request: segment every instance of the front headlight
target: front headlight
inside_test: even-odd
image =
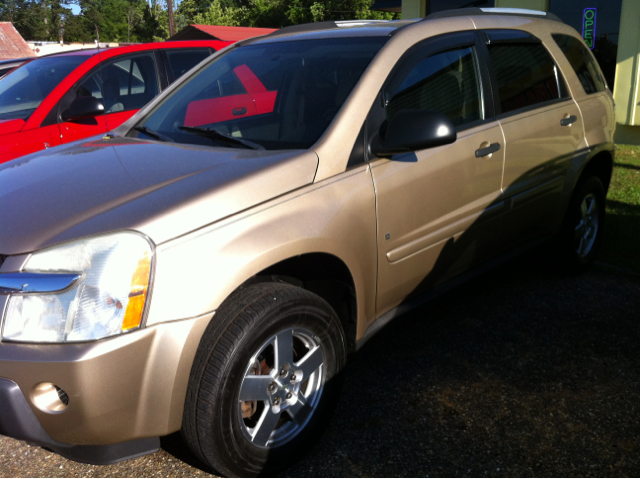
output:
[[[30,256],[22,271],[32,273],[78,273],[82,276],[71,288],[58,293],[22,294],[12,294],[8,303],[2,334],[3,339],[24,342],[69,342],[94,340],[120,334],[140,327],[148,291],[154,250],[147,239],[138,234],[126,232],[113,234],[77,241],[40,251]]]

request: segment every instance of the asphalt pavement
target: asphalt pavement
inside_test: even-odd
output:
[[[319,443],[303,458],[281,473],[287,477],[381,476],[599,476],[640,476],[640,276],[600,266],[580,277],[564,277],[553,272],[537,256],[514,261],[391,323],[351,359],[345,371],[345,387],[335,416]],[[0,436],[0,477],[214,477],[187,450],[177,434],[162,439],[163,450],[155,454],[109,466],[92,466],[70,462],[48,451]]]

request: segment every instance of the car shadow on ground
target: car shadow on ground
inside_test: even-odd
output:
[[[511,262],[394,321],[351,358],[344,374],[345,386],[335,416],[324,435],[308,455],[281,473],[290,477],[369,476],[619,476],[640,474],[640,421],[636,407],[640,399],[640,359],[637,353],[639,342],[640,278],[598,271],[579,277],[560,276],[550,270],[544,249],[539,251]],[[195,467],[208,471],[185,447],[177,434],[163,438],[163,449]]]

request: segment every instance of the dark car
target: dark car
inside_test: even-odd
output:
[[[0,60],[0,80],[8,73],[15,68],[19,66],[28,61],[33,59],[29,57],[25,57],[27,58],[23,58],[4,60]]]

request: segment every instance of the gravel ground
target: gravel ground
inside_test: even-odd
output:
[[[579,278],[563,278],[549,272],[536,257],[516,261],[442,297],[439,301],[396,320],[352,358],[345,372],[345,388],[333,422],[313,451],[282,474],[293,476],[640,476],[640,276],[599,268]],[[92,466],[75,463],[22,442],[0,437],[0,476],[109,477],[213,477],[186,450],[176,434],[163,439],[163,449],[156,454],[110,466]]]

